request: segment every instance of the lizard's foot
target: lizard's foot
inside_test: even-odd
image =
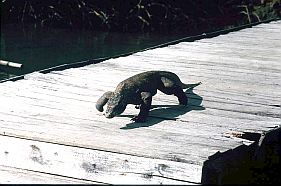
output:
[[[184,105],[187,106],[188,104],[187,98],[186,100],[184,99],[185,100],[180,100],[179,103],[180,105]]]
[[[146,118],[142,116],[135,116],[130,120],[136,122],[141,122],[141,123],[146,121]]]

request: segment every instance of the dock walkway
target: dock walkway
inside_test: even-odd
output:
[[[106,60],[100,63],[43,74],[37,72],[26,75],[22,80],[4,82],[0,84],[0,183],[106,183],[179,184],[201,184],[203,163],[218,151],[222,153],[240,146],[253,144],[252,140],[238,138],[244,133],[262,133],[279,126],[281,122],[281,21],[274,21],[212,38],[198,40],[193,42],[183,42],[165,47],[148,50],[124,57]],[[176,97],[159,92],[153,99],[153,108],[146,123],[133,123],[129,120],[139,112],[130,104],[122,115],[108,120],[95,109],[95,102],[106,91],[113,90],[119,82],[137,73],[149,70],[166,70],[174,72],[186,83],[203,82],[200,86],[186,92],[189,97],[189,107],[179,106]]]

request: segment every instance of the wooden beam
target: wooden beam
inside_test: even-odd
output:
[[[38,172],[76,179],[83,180],[105,183],[116,184],[135,184],[139,183],[154,184],[200,184],[200,174],[197,173],[201,171],[201,166],[185,163],[162,160],[108,152],[63,145],[34,141],[0,135],[0,166],[6,166]]]
[[[17,168],[4,166],[0,166],[0,183],[3,184],[102,184],[98,182],[95,182],[65,177],[57,175],[48,174],[24,169]]]
[[[0,65],[5,66],[16,68],[21,68],[22,66],[22,64],[8,61],[2,60],[0,60]]]

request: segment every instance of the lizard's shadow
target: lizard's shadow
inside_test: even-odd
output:
[[[188,104],[187,106],[179,105],[152,105],[152,107],[149,113],[149,116],[146,122],[142,123],[134,122],[133,121],[125,125],[127,126],[124,127],[119,128],[125,130],[138,128],[143,127],[149,127],[159,123],[162,121],[167,120],[176,120],[178,116],[182,115],[193,110],[203,110],[206,108],[200,105],[202,104],[203,99],[202,97],[194,93],[192,88],[185,91],[186,95],[187,93],[188,100]],[[118,117],[134,117],[131,115],[122,115]]]

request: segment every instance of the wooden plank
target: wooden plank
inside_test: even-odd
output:
[[[276,109],[276,107],[274,107],[275,101],[268,102],[262,101],[261,103],[255,102],[243,101],[238,99],[233,101],[233,97],[229,97],[229,99],[225,99],[226,94],[225,96],[222,92],[220,96],[219,93],[211,94],[208,92],[200,95],[194,94],[190,95],[191,99],[190,102],[196,102],[196,99],[204,99],[202,107],[208,108],[212,108],[225,109],[242,112],[256,114],[262,114],[266,109],[267,116],[279,117],[280,113],[280,109]],[[4,102],[5,100],[9,102],[11,98],[20,101],[20,100],[29,98],[28,105],[41,105],[37,102],[40,101],[46,106],[49,105],[48,108],[52,108],[57,109],[64,106],[62,104],[69,104],[74,106],[72,107],[77,107],[76,101],[79,105],[89,109],[91,109],[100,95],[104,92],[100,92],[96,95],[89,96],[79,95],[79,99],[75,100],[78,95],[69,93],[65,91],[56,91],[50,90],[33,88],[34,92],[23,97],[22,98],[10,96],[6,88],[7,95],[3,101]],[[175,97],[169,96],[159,93],[160,94],[154,97],[153,104],[164,104],[164,102],[172,103],[176,105],[177,101]],[[56,99],[64,92],[64,98],[68,99]],[[262,96],[261,98],[256,98],[255,101],[262,100]],[[49,98],[55,101],[48,102]],[[24,95],[22,91],[20,95]],[[82,97],[85,97],[82,101]],[[88,102],[87,104],[82,102]],[[237,107],[233,107],[234,104]]]
[[[197,75],[197,72],[199,70],[195,68],[196,64],[194,65],[190,64],[188,65],[180,64],[172,62],[167,66],[171,67],[174,65],[179,66],[178,72],[182,79],[186,81],[184,78],[187,78],[187,81],[190,81],[190,77],[194,79],[198,77],[198,75],[202,76],[202,78],[206,77],[204,81],[208,81],[207,82],[211,80],[215,77],[227,79],[231,82],[235,79],[234,83],[235,82],[248,82],[260,84],[264,84],[265,88],[270,80],[273,83],[278,83],[276,79],[280,78],[278,73],[277,72],[273,72],[269,75],[267,71],[262,69],[258,70],[254,69],[249,69],[237,68],[233,71],[234,64],[232,65],[224,66],[220,65],[220,66],[209,65],[207,64],[211,61],[207,61],[205,66],[201,66],[201,70],[205,69],[204,70],[205,73],[201,75],[200,71]],[[135,72],[134,73],[140,72],[140,70],[137,71],[137,64],[134,69],[132,65],[131,69],[132,67]],[[131,67],[128,65],[126,66],[119,66],[125,68],[123,69],[128,69]],[[226,71],[224,72],[214,72],[214,69],[219,70]],[[146,70],[150,70],[154,68],[146,66]],[[105,67],[105,70],[110,69],[110,65],[108,63],[107,69]],[[247,76],[249,76],[250,77],[246,80],[242,78]],[[97,81],[99,81],[94,79],[93,78],[93,83]],[[157,66],[161,66],[161,64],[154,64]],[[65,79],[69,79],[66,77],[62,78]],[[256,77],[256,79],[253,78]]]
[[[15,116],[13,120],[20,120],[19,122],[6,120],[7,126],[1,129],[2,134],[14,135],[27,138],[64,144],[104,150],[109,151],[154,158],[176,161],[179,159],[184,162],[189,162],[195,164],[202,164],[205,159],[209,156],[210,151],[214,153],[219,150],[224,151],[242,142],[228,141],[227,138],[223,139],[220,135],[216,135],[211,138],[206,134],[203,133],[196,135],[190,131],[188,136],[183,133],[179,133],[179,129],[175,132],[167,132],[167,129],[164,124],[162,130],[152,130],[148,127],[136,126],[130,126],[131,121],[127,125],[129,126],[124,125],[124,118],[116,118],[115,125],[112,123],[104,123],[105,127],[100,129],[98,124],[99,122],[92,123],[80,122],[81,127],[77,126],[69,125],[53,122],[53,124],[31,118],[30,121],[34,121],[34,123],[29,124],[24,121],[22,121]],[[148,126],[153,126],[160,121],[165,122],[160,119],[154,119],[145,124]],[[44,128],[49,128],[56,124],[56,130],[46,132]],[[15,135],[14,130],[23,124],[26,128],[19,130]],[[192,151],[196,147],[203,147],[197,151]],[[134,139],[129,142],[128,144],[128,139]],[[135,130],[125,130],[130,128]],[[170,122],[166,121],[168,126]],[[153,138],[149,139],[151,135]]]
[[[0,184],[100,184],[102,183],[83,180],[76,179],[64,177],[56,175],[42,173],[40,172],[36,172],[28,170],[15,168],[12,167],[0,166]]]
[[[256,103],[248,103],[242,102],[239,100],[232,101],[231,99],[223,101],[218,96],[217,92],[212,93],[211,95],[208,91],[204,91],[208,93],[207,95],[203,93],[202,96],[205,97],[210,97],[210,99],[205,99],[204,104],[203,106],[208,107],[215,108],[211,105],[215,105],[213,103],[219,107],[221,108],[228,109],[227,107],[232,108],[232,106],[230,105],[236,104],[235,110],[240,111],[250,112],[254,107],[255,113],[259,113],[261,114],[262,110],[267,110],[268,114],[274,116],[278,117],[279,114],[280,116],[280,110],[272,106],[272,105],[276,104],[276,101],[272,101],[266,108],[266,106],[263,102],[259,105],[256,101]],[[45,89],[40,89],[34,88],[34,93],[43,94],[42,97],[48,96],[52,96],[54,95],[56,97],[61,95],[61,92],[56,89],[57,88]],[[87,101],[91,101],[91,99],[94,103],[102,93],[102,92],[98,93],[97,95],[93,95],[89,96],[90,92],[88,92],[89,94],[82,100]],[[167,101],[171,99],[176,103],[176,99],[170,96],[163,96],[162,100]],[[78,96],[71,94],[68,96],[67,92],[64,91],[64,97],[74,98]],[[259,102],[262,101],[264,96],[261,95],[261,98]],[[79,96],[80,101],[82,97],[83,96],[79,93],[80,98]],[[225,95],[221,93],[222,98],[226,97],[225,96]],[[278,94],[278,88],[277,91],[273,91],[271,92],[276,92]],[[33,86],[29,84],[25,86]],[[80,89],[79,91],[83,92],[84,91]],[[156,95],[155,100],[157,100],[157,96]],[[258,101],[258,98],[254,100]],[[206,89],[205,87],[202,88]],[[205,85],[200,85],[203,86]],[[114,89],[113,87],[112,90]],[[242,97],[241,95],[240,98]]]
[[[67,114],[69,122],[68,120],[67,122],[65,117],[66,113],[62,112],[61,115],[59,110],[55,110],[50,113],[49,108],[45,109],[39,107],[32,109],[31,105],[27,105],[26,108],[23,107],[21,112],[17,111],[16,114],[10,115],[10,118],[8,112],[4,114],[1,119],[12,124],[16,127],[15,123],[29,125],[31,126],[27,129],[31,130],[29,134],[25,131],[25,136],[31,136],[40,137],[40,139],[46,135],[51,135],[50,133],[43,135],[45,133],[39,132],[45,129],[38,126],[46,128],[51,128],[55,123],[60,125],[55,129],[58,130],[52,138],[57,140],[56,142],[63,143],[68,143],[72,144],[74,142],[64,141],[58,140],[61,136],[61,132],[68,133],[72,133],[71,136],[75,138],[75,145],[86,145],[86,147],[99,148],[105,148],[98,146],[93,146],[92,143],[99,141],[101,142],[105,139],[103,135],[97,135],[92,138],[89,142],[88,138],[89,128],[94,132],[98,134],[103,134],[108,133],[109,136],[116,129],[116,125],[120,128],[126,127],[124,118],[118,118],[110,121],[106,119],[100,114],[100,117],[92,119],[83,119],[91,117],[88,115],[84,115],[84,109],[81,113],[77,113],[74,117],[70,114]],[[182,131],[182,135],[189,134],[190,138],[184,137],[188,144],[199,136],[200,140],[197,140],[204,146],[208,145],[210,141],[205,139],[204,136],[213,133],[214,128],[209,128],[209,131],[204,129],[209,125],[204,123],[205,116],[204,119],[198,122],[191,128],[189,123],[185,129],[180,123],[180,129],[181,130],[177,129],[177,125],[170,129],[166,127],[171,125],[171,120],[163,121],[161,123],[162,126],[166,123],[165,130],[170,131]],[[170,144],[174,141],[169,142],[169,141],[178,138],[171,133],[167,133],[167,135],[165,131],[161,131],[157,134],[155,131],[153,135],[151,132],[148,134],[152,136],[166,135],[167,136],[172,136],[165,142],[165,138],[158,141],[158,139],[150,139],[148,145],[146,141],[146,143],[140,142],[144,144],[143,145],[147,144],[149,147],[143,149],[139,149],[139,151],[131,150],[133,153],[145,155],[149,154],[152,156],[159,156],[159,154],[150,154],[151,149],[155,149],[152,151],[157,151],[153,146],[158,146],[154,144],[164,143]],[[180,158],[187,159],[187,157],[193,157],[193,162],[194,161],[201,162],[208,156],[204,152],[203,148],[202,151],[198,151],[196,155],[182,152]],[[119,142],[116,137],[115,143],[111,137],[111,141],[117,146],[121,143],[125,145],[128,134],[120,132],[118,133],[114,134],[120,138],[120,135],[124,134],[124,141]],[[142,141],[142,139],[146,139],[142,132],[138,133],[132,133],[132,137],[138,142]],[[250,121],[240,120],[235,120],[231,123],[238,125],[238,126]],[[178,148],[172,148],[177,151],[171,150],[170,149],[170,153],[179,154],[178,150],[182,151],[179,146]],[[190,117],[186,116],[187,120],[180,117],[178,121],[186,122],[190,122]],[[146,125],[150,126],[154,126],[155,121],[157,124],[161,118]],[[2,129],[7,133],[9,133],[9,129],[3,125]],[[221,128],[222,133],[226,132],[230,129]],[[194,118],[200,118],[203,116],[198,114],[198,117],[191,117],[194,119],[191,121],[195,122]],[[101,132],[99,131],[100,127],[99,122],[103,123]],[[79,133],[73,133],[72,130],[76,131],[78,127],[79,127]],[[128,123],[128,129],[135,127]],[[220,149],[216,146],[214,146],[214,152]],[[198,131],[198,127],[203,124],[201,131]],[[157,111],[155,112],[152,111],[151,114],[157,116]],[[211,121],[219,121],[218,116]],[[167,115],[169,112],[165,114],[162,110],[160,115]],[[224,117],[233,115],[233,112],[229,112],[229,114]],[[125,112],[125,114],[132,114],[129,108],[129,112]],[[230,145],[225,147],[226,149],[232,146],[232,142]],[[75,127],[75,123],[80,123],[80,125]],[[161,158],[171,158],[170,156],[166,157],[161,156]],[[121,150],[122,153],[126,152],[127,147],[125,150]],[[200,159],[194,157],[199,154]],[[253,125],[252,129],[253,128],[257,128],[257,125]],[[173,110],[173,114],[177,113],[176,110]],[[273,124],[267,120],[269,125]],[[193,148],[193,145],[189,145],[190,148]],[[116,149],[109,149],[113,151],[116,151]],[[30,111],[26,112],[29,107]],[[245,118],[249,118],[249,116],[245,116]],[[88,140],[88,143],[83,142]],[[190,150],[186,148],[187,152]],[[59,105],[65,105],[64,103]],[[241,115],[239,112],[239,118]],[[80,118],[76,116],[82,116]],[[49,118],[46,120],[43,118]],[[212,123],[211,127],[214,127]],[[180,142],[179,145],[183,145]],[[16,133],[19,135],[20,132]],[[43,115],[39,113],[44,113]],[[50,124],[45,123],[49,122]],[[147,134],[147,131],[144,132]],[[200,136],[201,133],[203,136]]]
[[[207,83],[204,83],[198,87],[195,88],[199,90],[205,90],[206,93],[207,92],[205,88],[203,89],[202,86],[213,86],[211,87],[216,86],[216,89],[210,90],[215,93],[217,93],[213,91],[227,92],[231,92],[233,88],[239,96],[239,86],[243,86],[242,88],[244,88],[246,92],[248,90],[247,94],[244,95],[249,97],[248,94],[250,94],[252,98],[253,96],[251,95],[255,95],[257,94],[260,96],[264,97],[264,99],[268,99],[270,97],[276,97],[275,95],[273,96],[264,93],[263,89],[265,88],[278,89],[278,85],[277,87],[273,85],[270,87],[257,86],[259,87],[253,91],[249,84],[244,85],[240,83],[239,83],[235,86],[236,87],[232,86],[227,90],[217,90],[225,85],[221,84],[225,82],[217,83],[211,83],[205,82]],[[91,91],[95,93],[94,88],[98,89],[99,90],[104,89],[101,91],[111,90],[109,89],[114,90],[114,86],[120,81],[116,81],[116,83],[112,82],[112,84],[107,83],[109,82],[97,81],[93,83],[95,85],[88,84],[87,80],[82,79],[87,85],[88,86],[80,87],[73,85],[68,85],[63,87],[67,87],[72,86],[69,90],[74,89],[74,90],[75,91],[70,93],[74,93],[77,88],[77,92],[81,95],[80,91],[87,93],[84,95],[89,94],[86,99],[87,99],[92,96],[91,95]],[[20,84],[16,86],[24,86],[24,87],[36,85],[36,83],[39,84],[44,91],[48,88],[48,86],[55,86],[57,87],[53,87],[54,91],[58,91],[56,90],[61,89],[60,85],[63,85],[63,82],[68,81],[73,77],[65,77],[61,80],[58,79],[63,77],[55,76],[53,77],[57,77],[57,80],[53,81],[47,76],[46,75],[43,81],[44,83],[49,80],[49,83],[43,85],[43,88],[41,84],[41,78],[37,76],[39,82],[34,81],[34,84],[26,84],[20,85],[23,83],[17,83]],[[210,79],[206,79],[206,81],[210,81]],[[14,83],[10,85],[14,87]],[[281,77],[276,77],[276,79],[280,78]],[[271,93],[277,92],[278,95],[278,92],[276,91],[275,91]],[[195,80],[191,81],[195,83]],[[67,91],[68,90],[64,89],[63,90]],[[118,79],[122,79],[120,78],[115,78]],[[242,97],[244,96],[240,96],[240,98]],[[55,83],[54,82],[57,84],[53,85]]]
[[[0,165],[14,167],[20,169],[25,169],[40,172],[46,174],[53,174],[71,178],[90,181],[90,180],[104,183],[119,184],[136,184],[140,183],[153,184],[199,184],[201,168],[200,166],[186,163],[160,160],[127,155],[73,147],[22,139],[5,136],[0,135]]]
[[[208,96],[211,98],[204,98],[202,106],[205,106],[205,108],[209,108],[221,110],[226,110],[239,112],[243,112],[249,114],[265,116],[272,117],[280,117],[280,108],[269,105],[263,104],[257,104],[249,102],[245,102],[237,100],[232,101],[230,97],[229,100],[219,97],[217,98],[211,95]],[[50,110],[54,110],[53,112],[59,113],[62,111],[65,104],[68,104],[68,109],[75,110],[77,107],[82,108],[80,104],[78,106],[75,102],[71,100],[66,99],[66,100],[62,102],[63,99],[58,99],[60,100],[54,102],[49,100],[56,100],[56,96],[51,96],[48,99],[48,95],[44,95],[45,101],[40,99],[35,99],[36,97],[38,98],[37,94],[31,94],[28,100],[26,107],[32,106],[31,108],[35,106],[40,108],[35,109],[36,113],[38,110],[36,109],[44,109],[39,111],[44,112]],[[159,95],[154,98],[153,104],[159,105],[163,105],[168,102],[173,105],[177,105],[177,101],[175,97],[163,95],[164,94],[159,93]],[[8,94],[2,102],[8,101],[7,103],[15,99],[19,104],[23,100],[28,99],[25,97],[21,98],[17,97],[11,97],[10,99]],[[92,103],[89,98],[89,104],[83,104],[84,109],[92,109],[93,106],[98,97],[93,95],[94,99]],[[191,103],[197,101],[195,95],[190,96],[195,98],[190,100]],[[14,107],[11,105],[7,105],[5,110],[9,110],[9,106]],[[81,119],[84,117],[84,113],[81,113],[83,117]],[[267,111],[263,112],[266,107]],[[85,117],[89,117],[89,115],[85,115]],[[68,112],[63,112],[64,115]],[[42,103],[38,103],[39,100]],[[233,105],[237,105],[234,107],[233,109]],[[25,110],[25,107],[21,109]],[[43,103],[44,107],[41,106]],[[203,112],[208,112],[207,110]],[[170,109],[174,110],[173,108]],[[60,94],[60,92],[57,93]],[[224,96],[224,94],[221,95]]]
[[[227,103],[224,104],[237,104],[234,102],[238,102],[238,107],[239,105],[240,104],[245,104],[246,107],[247,105],[247,103],[238,101],[232,102],[231,99],[230,100],[229,99]],[[170,101],[166,99],[168,98],[171,98],[172,100],[172,97],[166,96],[168,97],[164,96],[166,97],[161,98],[163,101],[163,98],[165,102]],[[255,104],[248,104],[251,105],[256,108],[258,106]],[[62,105],[67,103],[69,102],[63,102],[59,105]],[[60,92],[54,91],[57,92],[56,96],[59,96]],[[222,96],[217,98],[218,99],[222,98],[220,97],[225,97],[224,93]],[[214,99],[214,96],[212,95],[207,95],[213,98],[211,99]],[[85,98],[85,100],[90,100],[90,96],[89,98]],[[216,97],[214,101],[217,105]],[[255,100],[263,100],[259,98],[258,98]],[[208,104],[208,100],[207,100],[202,103],[205,103],[207,101]],[[264,106],[262,103],[261,105],[257,105],[260,106]],[[272,110],[275,111],[274,106]],[[95,100],[97,99],[96,95],[93,97],[96,97]],[[176,104],[175,100],[176,101],[174,97],[174,104],[175,102]],[[277,109],[277,114],[274,115],[277,115],[278,114],[278,110]],[[44,89],[44,92],[48,91]],[[156,96],[156,101],[158,101]],[[223,108],[224,108],[224,106],[220,107]],[[268,107],[271,109],[271,106]],[[52,98],[52,99],[56,99],[54,98],[56,97]],[[87,107],[87,108],[91,108],[89,107],[91,106]],[[102,93],[103,92],[99,93],[102,94]],[[216,92],[215,92],[216,94],[218,93]],[[245,98],[248,99],[250,98]],[[213,100],[209,100],[212,101],[213,101]],[[74,107],[76,106],[75,104]],[[29,84],[28,86],[30,86]],[[45,94],[44,96],[46,96]],[[218,106],[220,106],[219,104]],[[81,90],[82,92],[82,89]],[[34,96],[33,97],[34,99]],[[37,100],[36,101],[37,103]],[[205,107],[205,104],[204,105]],[[246,108],[247,110],[247,107]]]

